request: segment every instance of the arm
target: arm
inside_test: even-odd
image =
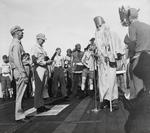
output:
[[[131,24],[131,25],[128,30],[129,34],[129,38],[130,42],[132,45],[136,44],[137,37],[136,34],[136,27],[135,26]]]
[[[44,60],[44,57],[41,57],[44,55],[41,55],[41,56],[37,58],[37,64],[41,66],[43,66],[47,65],[47,61]]]
[[[62,58],[61,61],[62,66],[64,69],[64,58]]]
[[[128,42],[126,37],[126,40],[125,40],[128,46],[128,47],[129,53],[128,51],[129,57],[133,58],[131,57],[133,57],[135,53],[136,41],[136,28],[132,25],[131,25],[128,30],[129,34]]]
[[[71,58],[71,67],[73,67],[73,58],[74,58],[72,53]]]
[[[16,46],[15,44],[13,50],[14,62],[15,66],[16,66],[20,73],[20,74],[24,75],[22,74],[26,74],[25,70],[23,66],[22,59],[21,61],[21,56],[22,52],[21,54],[21,48],[20,44],[16,44]]]
[[[51,60],[55,60],[54,59],[57,53],[56,51],[51,58]]]
[[[83,64],[84,65],[88,68],[88,65],[86,61],[87,56],[86,55],[86,51],[83,56],[81,61]]]
[[[39,48],[35,47],[32,49],[32,62],[36,65],[45,66],[46,65],[46,61],[44,59],[45,56],[44,55],[40,50]]]

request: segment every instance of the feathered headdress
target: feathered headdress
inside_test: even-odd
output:
[[[119,8],[119,14],[122,26],[129,26],[130,25],[129,16],[129,8],[127,8],[127,9],[123,6]]]
[[[138,13],[140,10],[141,9],[132,8],[128,7],[126,8],[123,6],[119,8],[119,12],[121,23],[123,26],[129,26],[131,22],[130,23],[129,18],[132,19],[138,18]]]

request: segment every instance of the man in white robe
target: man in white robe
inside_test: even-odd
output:
[[[102,104],[101,108],[109,107],[109,102],[113,101],[114,104],[112,104],[114,109],[118,109],[118,102],[116,102],[118,98],[118,90],[116,76],[116,64],[115,59],[117,56],[115,49],[115,44],[113,38],[113,37],[109,28],[105,23],[104,19],[103,18],[98,16],[94,18],[94,21],[96,25],[96,31],[95,36],[97,49],[98,59],[97,63],[98,65],[98,85],[99,91],[100,101]]]

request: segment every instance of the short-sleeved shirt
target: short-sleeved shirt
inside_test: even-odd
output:
[[[67,56],[65,56],[64,61],[65,68],[70,68],[71,66],[71,57]]]
[[[78,73],[82,73],[83,67],[84,67],[82,63],[82,58],[84,53],[82,51],[78,52],[80,51],[77,51],[73,52],[71,59],[72,65],[72,69],[73,71]]]
[[[82,59],[82,63],[88,68],[89,68],[90,71],[94,71],[94,57],[92,55],[93,52],[91,51],[85,51],[85,52]]]
[[[131,41],[135,41],[135,43],[136,41],[135,52],[139,52],[145,50],[150,50],[150,25],[147,24],[142,22],[136,21],[134,22],[130,25],[128,30],[129,32],[129,38]]]
[[[80,52],[76,51],[74,53],[73,51],[72,58],[72,62],[75,63],[81,63],[82,58],[84,53],[81,51]]]
[[[32,49],[32,57],[34,55],[36,57],[36,61],[38,65],[42,66],[46,65],[45,56],[47,56],[47,54],[43,47],[42,47],[38,44],[36,44]]]
[[[19,40],[15,38],[14,38],[11,43],[9,49],[9,62],[13,70],[15,68],[16,69],[21,73],[25,73],[25,70],[23,64],[22,58],[25,52],[20,40]]]
[[[10,63],[2,63],[0,64],[2,76],[9,76],[11,73],[11,67]]]
[[[62,55],[56,55],[54,59],[54,67],[63,67],[63,61],[64,59]]]

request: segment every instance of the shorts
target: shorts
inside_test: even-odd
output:
[[[94,79],[94,71],[90,71],[88,68],[84,68],[82,73],[82,77],[89,77],[89,79]]]

